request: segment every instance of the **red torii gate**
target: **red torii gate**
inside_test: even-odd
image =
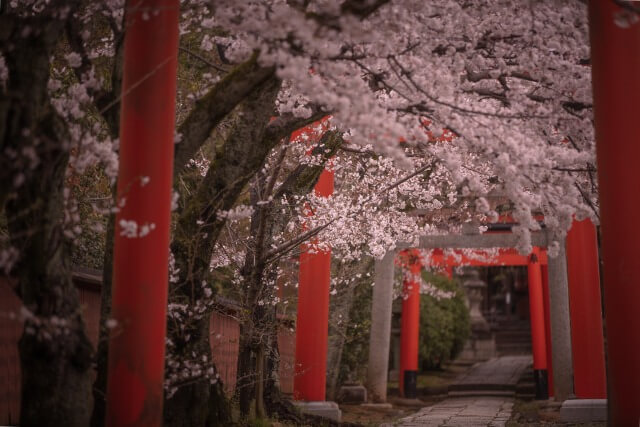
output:
[[[567,237],[566,249],[570,306],[571,332],[574,379],[574,395],[580,399],[598,399],[607,398],[604,356],[604,346],[598,260],[598,252],[595,226],[588,220],[574,221]],[[536,373],[537,396],[545,398],[544,383],[548,382],[548,395],[553,396],[553,382],[548,265],[547,253],[545,249],[534,248],[533,255],[523,256],[513,248],[499,248],[497,254],[487,255],[485,250],[474,250],[475,256],[470,256],[460,250],[450,250],[446,256],[442,249],[434,249],[426,263],[430,266],[444,270],[451,278],[451,268],[459,265],[474,266],[528,266],[534,364]],[[403,387],[404,371],[417,370],[417,343],[418,337],[417,326],[419,322],[419,308],[413,308],[419,298],[418,286],[405,282],[405,288],[411,289],[403,303],[403,335],[408,337],[401,340],[402,352],[400,379],[400,390],[411,396],[415,394],[410,383]],[[406,265],[414,274],[418,274],[424,261],[415,256],[406,258],[415,261]],[[545,381],[545,369],[549,372]],[[404,325],[410,325],[405,332]]]
[[[427,259],[423,258],[418,250],[405,250],[400,253],[401,265],[412,274],[405,275],[403,286],[404,291],[402,307],[399,389],[403,396],[409,398],[417,398],[417,385],[420,309],[420,284],[414,277],[420,274],[423,266],[439,268],[447,272],[450,278],[451,268],[458,266],[528,266],[530,314],[534,368],[534,374],[536,382],[536,398],[545,399],[553,392],[553,385],[547,378],[552,378],[551,374],[549,312],[548,289],[548,280],[543,279],[542,265],[547,266],[547,252],[536,247],[530,256],[521,255],[514,248],[499,248],[496,254],[487,254],[487,250],[473,250],[474,256],[470,256],[462,250],[453,250],[446,254],[440,249],[434,249]]]

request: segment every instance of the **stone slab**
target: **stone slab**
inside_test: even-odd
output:
[[[341,387],[340,387],[337,398],[336,400],[341,403],[352,404],[359,404],[367,402],[367,391],[365,387],[361,385],[346,385]]]
[[[330,419],[337,422],[341,422],[341,411],[337,403],[329,401],[293,401],[300,411],[307,414],[314,415]]]
[[[563,402],[562,406],[560,410],[561,419],[566,422],[597,422],[606,421],[607,417],[607,399],[571,399]]]

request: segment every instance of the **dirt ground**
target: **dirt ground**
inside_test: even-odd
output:
[[[514,406],[512,417],[507,423],[507,427],[528,427],[541,426],[550,427],[554,426],[606,427],[606,422],[588,423],[569,423],[560,421],[560,409],[558,405],[544,401],[527,401],[517,400]]]

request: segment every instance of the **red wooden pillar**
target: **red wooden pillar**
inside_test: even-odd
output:
[[[545,332],[546,354],[548,386],[548,396],[554,396],[553,387],[553,377],[552,356],[551,335],[550,312],[549,282],[548,279],[548,264],[541,264],[542,289],[543,291],[545,323]]]
[[[453,280],[453,266],[449,265],[447,265],[445,269],[445,273],[447,278],[451,280],[452,278]]]
[[[296,337],[294,392],[294,398],[298,400],[313,401],[324,401],[326,394],[326,365],[327,355],[331,252],[330,250],[311,253],[303,248],[300,259]],[[333,172],[324,170],[315,188],[316,195],[327,197],[333,193]]]
[[[566,239],[567,268],[569,288],[574,375],[574,393],[579,398],[606,398],[606,381],[603,332],[598,255],[596,229],[590,220],[583,221],[574,221]]]
[[[126,13],[123,80],[121,106],[120,161],[118,180],[118,202],[123,203],[116,216],[112,301],[112,316],[119,324],[110,337],[106,422],[108,426],[161,426],[162,419],[165,335],[168,277],[169,232],[172,185],[179,5],[178,0],[128,0]]]
[[[400,366],[399,379],[399,390],[405,398],[417,398],[417,386],[419,339],[420,313],[420,280],[414,277],[420,275],[422,268],[419,258],[416,254],[408,254],[408,270],[409,274],[405,276],[403,284],[403,300],[402,304]]]
[[[541,267],[539,261],[540,253],[539,248],[535,247],[529,258],[528,267],[528,284],[532,341],[533,359],[534,376],[536,387],[536,399],[548,399],[548,391],[547,354],[545,330],[544,295],[543,291]]]
[[[640,169],[637,164],[640,157],[640,122],[638,115],[640,108],[640,23],[632,21],[639,17],[631,12],[625,24],[623,9],[611,1],[589,1],[589,9],[594,113],[600,199],[605,310],[607,334],[607,361],[609,413],[608,423],[617,426],[637,426],[640,418],[640,311],[640,270],[638,260],[640,252],[640,226],[638,219],[640,196],[637,186],[640,181]],[[636,8],[636,2],[620,2]]]

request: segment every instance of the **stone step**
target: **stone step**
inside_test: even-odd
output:
[[[477,397],[481,396],[486,397],[513,397],[516,395],[514,391],[487,390],[469,390],[467,391],[451,391],[448,393],[448,397]]]
[[[505,346],[500,346],[496,348],[496,351],[500,353],[511,353],[524,355],[525,354],[531,354],[533,349],[529,346],[523,345],[503,345]]]
[[[527,350],[531,353],[531,343],[502,343],[496,345],[496,349],[498,350],[521,349]]]
[[[520,340],[531,339],[531,334],[529,333],[502,333],[498,334],[494,334],[496,341],[509,340]]]
[[[447,363],[448,368],[449,367],[469,367],[479,362],[477,360],[467,359],[463,359],[459,358]]]
[[[496,343],[509,342],[531,342],[531,335],[527,335],[522,334],[522,335],[503,336],[497,335],[496,334],[495,339]]]
[[[478,382],[466,382],[462,383],[456,383],[449,385],[449,393],[453,392],[470,391],[486,391],[515,392],[516,388],[515,384],[494,383]]]
[[[497,352],[497,356],[499,357],[510,356],[523,356],[531,354],[530,352],[521,352],[511,351],[508,351],[504,352]]]

